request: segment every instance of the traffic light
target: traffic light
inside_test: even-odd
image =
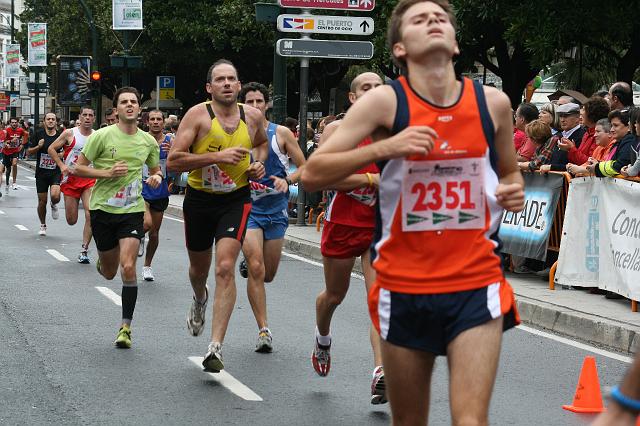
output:
[[[101,72],[96,70],[92,71],[90,76],[91,80],[91,86],[93,90],[100,90],[102,78]]]

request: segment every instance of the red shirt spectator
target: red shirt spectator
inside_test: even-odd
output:
[[[513,135],[514,144],[516,152],[520,150],[522,147],[527,141],[527,137],[524,131],[520,130],[521,129],[514,128],[514,137]]]
[[[526,140],[522,147],[517,151],[517,157],[519,162],[531,161],[533,158],[538,147],[530,138],[526,137]]]
[[[596,147],[595,131],[595,127],[588,127],[586,131],[578,148],[574,146],[569,149],[568,154],[569,162],[576,164],[581,164],[585,163],[592,154]]]

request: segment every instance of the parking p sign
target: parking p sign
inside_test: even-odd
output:
[[[160,100],[171,100],[175,99],[175,76],[157,76],[158,98]]]

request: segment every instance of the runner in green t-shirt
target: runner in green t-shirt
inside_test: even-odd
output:
[[[90,201],[91,225],[99,256],[97,267],[99,273],[109,280],[114,278],[120,265],[123,284],[122,293],[122,324],[114,344],[121,348],[131,348],[131,332],[130,328],[137,297],[136,262],[140,240],[144,237],[143,220],[145,205],[142,196],[142,168],[145,163],[149,168],[149,177],[145,182],[153,188],[159,186],[163,178],[159,163],[159,148],[154,138],[137,128],[137,119],[140,112],[140,97],[138,91],[131,87],[122,87],[115,93],[113,105],[117,110],[119,120],[117,124],[103,128],[93,133],[82,150],[75,167],[70,173],[83,177],[97,178]]]

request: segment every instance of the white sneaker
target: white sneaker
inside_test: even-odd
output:
[[[5,193],[8,194],[9,192],[9,186],[7,183],[5,186]]]
[[[142,276],[145,281],[154,281],[154,277],[153,272],[151,267],[143,266],[142,272]]]
[[[57,204],[53,204],[53,203],[50,205],[51,209],[51,215],[54,220],[57,220],[59,217],[59,212]]]
[[[199,336],[201,333],[205,322],[205,318],[206,308],[208,300],[208,286],[205,286],[206,292],[206,299],[204,303],[200,303],[193,297],[191,305],[188,314],[187,321],[187,325],[189,332],[192,336]]]
[[[39,236],[46,236],[46,228],[47,228],[45,224],[41,224],[40,227],[40,229],[38,233]]]
[[[224,369],[221,352],[222,344],[218,342],[211,342],[208,347],[208,350],[204,358],[202,365],[203,365],[204,371],[209,372],[217,373]]]
[[[16,183],[13,183],[12,185],[12,189],[14,190],[18,190],[18,187]]]

